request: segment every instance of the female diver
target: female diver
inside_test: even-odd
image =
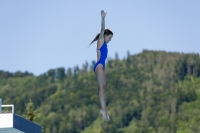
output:
[[[97,41],[97,61],[95,65],[94,66],[94,73],[96,74],[99,87],[99,98],[102,109],[100,111],[103,116],[105,121],[109,121],[110,120],[106,107],[106,84],[105,67],[105,63],[107,56],[108,52],[107,45],[111,39],[113,35],[113,32],[109,29],[105,29],[105,17],[107,13],[105,13],[102,9],[101,14],[101,30],[100,32],[94,39],[90,44],[90,46],[93,42]]]

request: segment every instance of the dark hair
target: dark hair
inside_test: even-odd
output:
[[[113,36],[113,32],[109,29],[105,29],[104,31],[104,35],[108,35],[112,34]],[[100,34],[101,33],[97,34],[93,41],[89,44],[91,45],[93,42],[97,41],[100,35]]]

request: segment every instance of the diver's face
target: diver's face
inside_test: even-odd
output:
[[[113,36],[112,34],[108,35],[105,35],[104,38],[105,42],[108,43],[110,42]]]

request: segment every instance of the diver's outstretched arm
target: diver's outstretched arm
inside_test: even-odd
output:
[[[99,41],[101,41],[98,43],[103,44],[104,42],[104,37],[105,23],[105,17],[107,13],[105,13],[102,9],[101,14],[101,19],[102,17],[101,22],[101,29],[99,37]]]

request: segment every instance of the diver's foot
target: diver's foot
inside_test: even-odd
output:
[[[108,116],[107,110],[101,109],[100,112],[103,116],[105,121],[110,121],[109,114]]]

